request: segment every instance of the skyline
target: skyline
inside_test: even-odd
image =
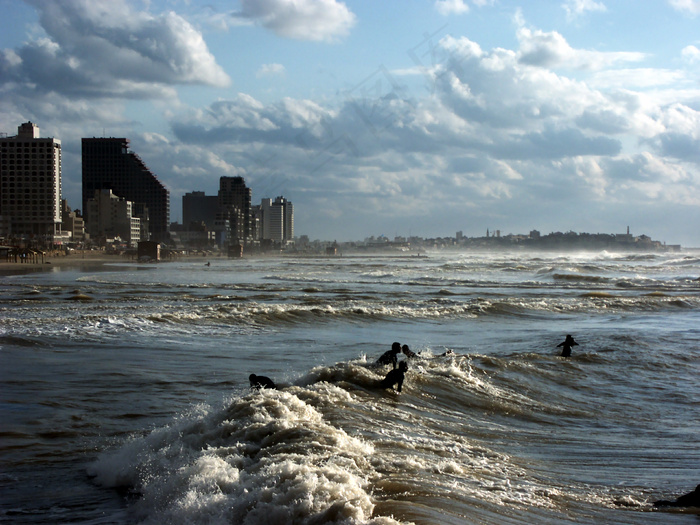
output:
[[[221,176],[243,176],[255,200],[281,195],[295,203],[295,233],[314,239],[356,240],[372,236],[450,236],[460,229],[469,238],[497,228],[504,234],[533,230],[622,232],[627,227],[673,244],[700,246],[700,37],[696,34],[700,1],[674,0],[639,3],[584,0],[518,3],[492,0],[394,1],[379,4],[322,0],[213,1],[204,5],[177,0],[91,2],[86,0],[52,2],[0,0],[5,16],[0,24],[0,131],[13,136],[20,123],[33,121],[43,136],[61,139],[63,154],[63,196],[74,209],[81,201],[81,138],[124,137],[170,192],[172,222],[182,222],[182,195],[194,191],[215,194]]]

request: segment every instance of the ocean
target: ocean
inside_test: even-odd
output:
[[[665,511],[652,508],[655,499],[673,499],[700,484],[700,252],[654,254],[430,252],[423,256],[272,257],[175,261],[156,264],[121,263],[52,268],[0,276],[0,522],[18,524],[471,524],[699,524],[698,509]],[[402,393],[377,387],[391,367],[373,364],[396,340],[420,354],[409,361]],[[250,373],[272,377],[279,389],[250,390]],[[568,359],[557,346],[569,333],[578,342]]]

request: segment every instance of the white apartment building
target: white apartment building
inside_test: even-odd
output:
[[[133,215],[133,203],[113,194],[111,189],[95,190],[95,196],[87,201],[86,220],[86,230],[93,240],[100,240],[119,237],[131,247],[136,247],[141,239],[141,219]]]
[[[267,198],[261,200],[260,210],[261,236],[261,240],[270,240],[281,244],[285,244],[291,242],[294,236],[293,213],[293,207],[292,203],[280,195],[274,200]]]
[[[54,138],[40,138],[40,130],[32,121],[19,125],[17,137],[0,137],[0,234],[7,236],[37,238],[46,242],[52,242],[55,236],[61,232],[61,141]]]

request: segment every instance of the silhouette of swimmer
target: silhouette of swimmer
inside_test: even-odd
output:
[[[401,345],[397,342],[393,342],[391,350],[386,352],[379,357],[375,363],[375,364],[380,365],[392,364],[393,369],[396,369],[397,364],[398,360],[398,354],[401,353]]]
[[[567,335],[565,341],[557,345],[557,347],[563,347],[561,355],[563,357],[569,357],[571,354],[571,350],[573,346],[578,346],[578,343],[574,341],[573,337],[571,335]]]
[[[398,369],[394,369],[389,372],[384,379],[380,382],[379,386],[384,389],[387,389],[397,385],[397,391],[400,393],[402,389],[402,385],[404,380],[405,373],[408,369],[408,365],[404,359],[399,365]]]
[[[419,355],[409,349],[408,345],[403,344],[402,349],[403,354],[405,354],[407,358],[413,358],[418,356]]]
[[[653,503],[653,507],[700,507],[700,484],[691,492],[678,497],[675,501],[660,500]]]
[[[253,374],[250,374],[249,379],[251,388],[259,389],[264,388],[276,389],[277,387],[273,381],[269,378],[265,376],[261,376]]]

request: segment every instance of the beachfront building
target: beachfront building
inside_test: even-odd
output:
[[[270,198],[262,199],[259,209],[256,214],[260,222],[260,236],[261,240],[265,240],[284,245],[289,243],[293,240],[294,234],[294,227],[293,206],[291,202],[279,195],[273,202]]]
[[[119,239],[130,247],[136,247],[141,240],[141,229],[140,218],[133,215],[133,203],[112,193],[111,189],[96,190],[92,199],[88,199],[86,208],[87,230],[91,238],[103,245],[110,243],[112,239]]]
[[[68,206],[67,202],[64,198],[61,202],[62,230],[64,233],[68,233],[71,241],[76,242],[83,242],[85,239],[85,225],[83,217],[79,215]]]
[[[82,188],[83,210],[87,209],[88,200],[92,199],[97,191],[109,189],[117,196],[133,203],[134,213],[144,221],[147,221],[151,240],[159,242],[167,241],[169,237],[168,233],[170,213],[169,191],[148,168],[139,156],[129,150],[129,140],[125,138],[82,138]],[[90,219],[86,216],[88,223]]]
[[[60,236],[61,226],[61,141],[54,138],[40,138],[40,128],[30,121],[20,125],[16,136],[0,138],[0,234],[6,237],[23,238],[36,240],[46,245],[51,244],[56,236]]]
[[[183,219],[183,226],[187,232],[191,229],[200,230],[202,222],[209,231],[213,231],[219,207],[219,197],[215,195],[213,196],[208,196],[202,191],[194,191],[183,195],[182,199]]]
[[[251,212],[252,190],[246,186],[243,177],[225,177],[220,177],[220,186],[218,194],[218,200],[219,208],[217,218],[219,222],[227,220],[231,229],[230,242],[246,245],[252,242],[251,219]]]

